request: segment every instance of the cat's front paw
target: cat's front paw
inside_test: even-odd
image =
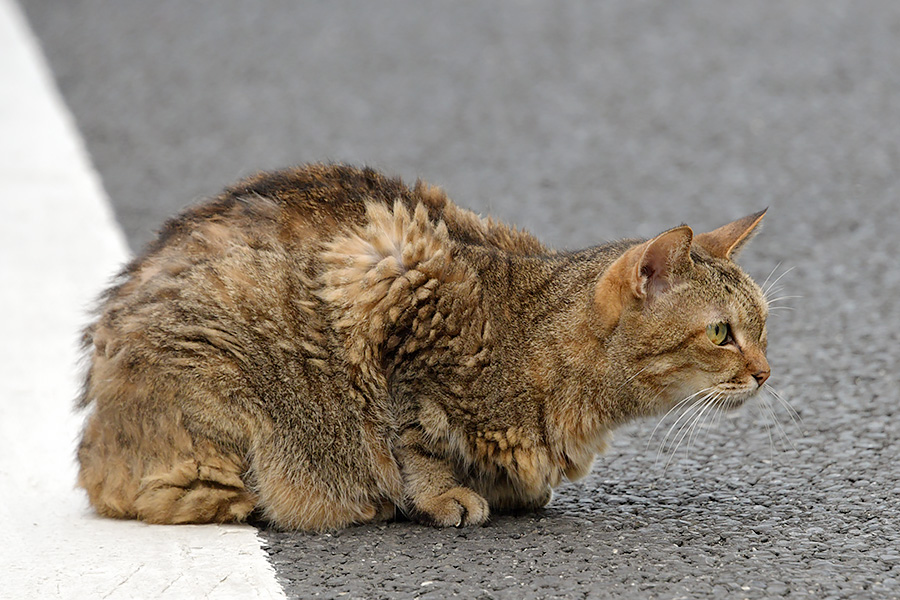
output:
[[[460,527],[466,525],[481,525],[488,519],[489,513],[488,501],[475,492],[465,487],[455,487],[437,496],[416,502],[416,507],[428,521],[439,527]]]

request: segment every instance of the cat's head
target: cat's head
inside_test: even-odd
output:
[[[768,306],[762,289],[732,260],[757,230],[764,215],[763,211],[730,223],[711,232],[697,235],[687,226],[677,227],[630,248],[607,269],[595,288],[594,306],[608,335],[607,355],[633,390],[638,390],[636,411],[645,414],[659,413],[693,394],[725,409],[737,407],[759,390],[771,372],[766,358]]]

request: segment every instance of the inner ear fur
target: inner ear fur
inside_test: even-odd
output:
[[[759,226],[768,209],[765,209],[732,222],[707,233],[700,234],[695,237],[694,242],[697,246],[701,247],[714,257],[726,259],[733,259],[753,236],[761,230]]]
[[[625,307],[632,302],[646,302],[663,293],[678,282],[681,276],[689,272],[693,265],[690,255],[693,233],[690,227],[684,225],[667,231],[650,240],[630,248],[605,271],[595,287],[594,303],[604,329],[609,332],[616,326]]]

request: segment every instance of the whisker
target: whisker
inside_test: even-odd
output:
[[[702,399],[696,403],[690,404],[687,408],[676,420],[669,428],[666,434],[661,441],[657,453],[657,463],[662,454],[670,435],[676,430],[680,433],[683,426],[692,420],[690,416],[702,407],[703,400]],[[697,395],[697,393],[688,398],[691,399]],[[671,459],[666,463],[666,470]],[[683,420],[685,424],[679,425]],[[676,440],[679,434],[676,432]],[[679,441],[675,449],[680,443]]]
[[[769,394],[769,397],[774,398],[786,409],[794,425],[802,436],[803,433],[801,425],[802,419],[800,416],[781,395],[768,384],[764,384],[764,387]],[[769,402],[769,407],[773,421],[781,437],[791,448],[795,452],[800,453],[791,440],[778,418],[773,405]]]
[[[782,441],[782,449],[790,448],[795,452],[799,452],[782,425],[780,420],[776,412],[775,407],[772,403],[769,398],[766,398],[766,402],[772,422],[780,440]]]
[[[767,287],[763,288],[763,292],[764,296],[768,296],[768,294],[777,283],[786,275],[792,271],[795,267],[791,267],[786,270],[779,276]]]
[[[770,460],[774,460],[775,449],[775,445],[770,425],[769,424],[769,419],[772,409],[768,399],[760,398],[756,404],[762,417],[763,421],[770,444]],[[768,414],[764,409],[768,410]]]
[[[689,454],[699,433],[705,426],[706,420],[710,414],[714,413],[713,407],[714,408],[718,399],[718,393],[717,396],[709,399],[705,404],[704,408],[696,417],[688,433],[687,448]]]
[[[686,430],[696,417],[702,410],[705,405],[702,401],[699,403],[691,406],[691,411],[686,411],[685,416],[690,415],[690,417],[681,424],[675,434],[674,444],[668,452],[668,457],[664,466],[664,473],[668,470],[669,466],[677,453],[685,438]],[[668,433],[664,441],[668,440]]]
[[[699,420],[709,407],[719,396],[719,392],[712,392],[703,397],[701,400],[691,407],[693,410],[686,411],[684,416],[690,413],[691,417],[683,423],[676,435],[675,445],[671,452],[663,470],[667,470],[682,443],[688,438]]]
[[[659,463],[660,459],[664,452],[668,440],[673,431],[677,428],[680,422],[691,412],[696,409],[696,405],[688,405],[686,410],[673,422],[660,442],[657,449],[655,464]]]
[[[661,418],[652,432],[648,441],[648,445],[659,428],[672,413],[687,406],[696,398],[702,394],[711,392],[713,388],[705,388],[688,396],[681,400],[671,407],[667,413]],[[682,419],[687,415],[683,412],[669,429],[666,435],[661,442],[659,449],[660,451],[672,430],[678,423]],[[688,412],[691,409],[689,408],[684,412]]]
[[[726,412],[721,406],[717,406],[716,417],[715,415],[715,420],[712,425],[712,428],[717,429],[721,424],[721,422]]]
[[[657,423],[650,435],[647,444],[648,448],[662,426],[673,413],[681,412],[668,428],[659,443],[654,464],[660,464],[663,454],[667,455],[663,469],[666,472],[681,448],[685,445],[688,455],[692,452],[695,443],[703,432],[719,425],[725,413],[721,401],[726,395],[712,387],[700,390],[676,402]],[[758,398],[757,406],[769,439],[770,455],[774,460],[776,446],[789,447],[795,452],[799,452],[777,416],[773,399],[785,409],[795,427],[802,433],[801,418],[799,414],[781,394],[766,382],[763,387],[769,393]],[[780,443],[776,444],[776,437]]]
[[[772,421],[773,422],[781,440],[795,452],[799,452],[791,440],[778,418],[773,404],[767,399],[766,401],[768,406]]]
[[[657,431],[666,419],[674,412],[683,407],[697,396],[713,389],[711,388],[705,388],[679,401],[673,405],[659,421],[651,433],[647,443],[647,449]]]
[[[784,261],[779,261],[772,270],[766,278],[762,285],[761,284],[761,289],[766,290],[766,286],[772,276],[777,270],[781,265]]]
[[[773,397],[780,402],[782,406],[786,409],[791,418],[791,419],[794,424],[802,434],[802,426],[801,428],[802,418],[799,414],[790,404],[774,387],[767,383],[765,383],[763,387]]]
[[[710,409],[703,422],[698,430],[698,433],[702,431],[705,438],[708,438],[709,431],[717,428],[723,413],[721,401],[725,394],[721,394],[711,400],[710,405]]]
[[[785,286],[784,282],[774,286],[766,290],[765,295],[767,299],[775,296],[781,293],[785,290]]]

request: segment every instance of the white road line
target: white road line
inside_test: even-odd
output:
[[[127,257],[126,245],[116,225],[101,186],[21,12],[12,0],[0,0],[0,543],[0,596],[7,598],[285,598],[253,528],[244,526],[157,526],[98,518],[89,510],[83,491],[75,489],[74,447],[82,419],[71,412],[78,386],[77,337],[93,298]]]

